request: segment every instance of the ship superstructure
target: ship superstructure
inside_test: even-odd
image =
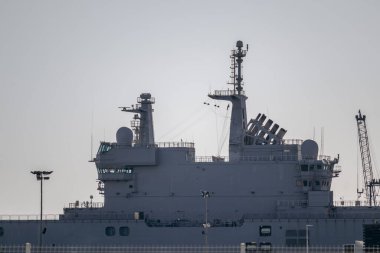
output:
[[[201,244],[206,242],[213,244],[237,244],[248,241],[276,245],[301,246],[306,244],[306,228],[312,226],[309,238],[311,245],[331,245],[350,244],[362,239],[363,224],[375,224],[380,217],[380,208],[364,206],[358,202],[353,205],[335,204],[331,189],[332,179],[342,172],[338,166],[339,155],[335,158],[319,155],[318,144],[312,140],[284,140],[286,130],[263,114],[258,114],[256,118],[248,120],[246,104],[247,97],[243,88],[242,63],[247,54],[242,41],[238,41],[231,55],[233,89],[218,90],[208,96],[213,99],[228,101],[232,107],[231,114],[228,158],[214,157],[197,159],[193,142],[158,143],[154,142],[153,111],[154,99],[150,93],[142,93],[137,99],[137,104],[129,107],[120,107],[123,112],[134,113],[131,128],[121,127],[116,134],[116,142],[102,142],[94,160],[98,174],[98,189],[104,196],[104,204],[77,202],[64,209],[58,220],[44,220],[43,243],[48,244],[84,244],[88,243],[109,244]],[[39,236],[38,221],[0,221],[0,243],[12,243],[37,242]]]

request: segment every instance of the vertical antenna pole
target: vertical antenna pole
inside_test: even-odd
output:
[[[39,245],[40,251],[41,253],[42,243],[42,229],[43,217],[42,219],[43,211],[43,181],[44,177],[42,176],[41,175],[40,186],[40,226],[39,241]]]
[[[236,59],[237,65],[237,69],[236,86],[237,86],[236,89],[238,91],[238,95],[241,95],[241,91],[243,90],[242,85],[242,81],[243,79],[242,74],[241,72],[243,59],[246,55],[246,50],[242,50],[243,44],[243,42],[241,41],[237,41],[236,46],[238,48],[234,55],[233,55]]]

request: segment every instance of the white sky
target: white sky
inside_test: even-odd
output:
[[[248,116],[252,118],[261,111],[289,131],[285,138],[312,138],[315,127],[316,139],[320,143],[320,129],[324,126],[324,153],[332,156],[341,155],[342,175],[332,183],[336,200],[343,196],[347,200],[356,198],[357,134],[354,116],[359,108],[367,115],[374,160],[380,156],[380,114],[379,110],[380,56],[380,2],[375,0],[297,1],[202,1],[10,1],[0,0],[0,179],[0,214],[34,214],[39,212],[39,185],[29,171],[39,169],[55,170],[51,180],[45,184],[45,213],[60,213],[64,205],[75,200],[88,200],[90,195],[94,195],[97,202],[103,200],[96,192],[96,170],[94,164],[88,162],[90,155],[91,131],[94,136],[94,153],[100,140],[115,141],[115,131],[121,126],[129,126],[132,115],[120,112],[117,107],[132,105],[141,92],[151,92],[156,99],[154,118],[156,141],[195,140],[198,155],[215,155],[218,149],[216,133],[222,133],[226,104],[219,102],[220,108],[215,112],[203,104],[210,90],[227,88],[230,61],[229,54],[238,39],[251,46],[244,64],[245,89],[248,96]]]

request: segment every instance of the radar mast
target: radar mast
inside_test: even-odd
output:
[[[230,128],[229,145],[229,154],[230,160],[236,160],[240,158],[241,150],[244,144],[244,138],[246,130],[247,125],[246,106],[246,100],[247,98],[244,93],[243,86],[242,65],[243,59],[246,55],[247,50],[243,50],[243,41],[237,41],[236,45],[237,49],[233,50],[231,56],[231,73],[232,83],[234,86],[234,90],[217,90],[212,94],[207,95],[212,99],[229,101],[232,105],[231,116]]]

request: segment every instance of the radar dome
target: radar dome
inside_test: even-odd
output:
[[[119,128],[116,134],[116,136],[117,144],[122,145],[126,145],[131,146],[132,144],[133,137],[133,133],[131,129],[126,127],[122,127],[120,128]]]
[[[303,142],[301,146],[301,150],[302,158],[305,159],[317,159],[318,153],[319,147],[318,149],[318,144],[313,140],[308,139]]]

